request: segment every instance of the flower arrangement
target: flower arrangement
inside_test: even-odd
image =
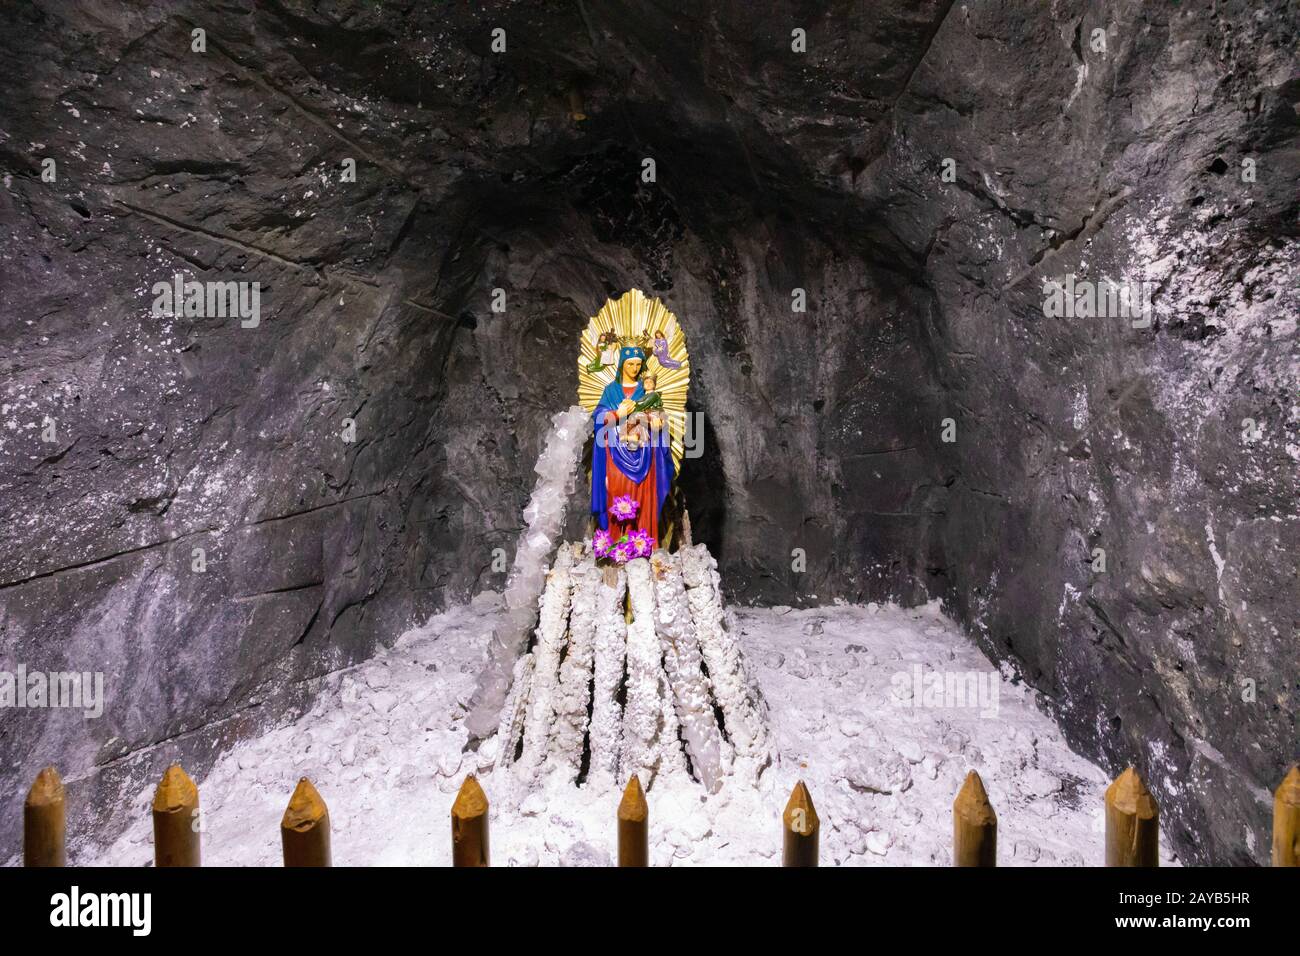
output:
[[[621,565],[632,559],[640,557],[649,557],[654,551],[655,541],[648,531],[638,529],[623,534],[616,540],[608,530],[595,531],[592,541],[593,552],[597,558],[604,558]],[[639,511],[639,504],[630,494],[616,497],[609,509],[610,515],[618,522],[634,521]]]
[[[598,558],[606,558],[620,565],[639,557],[648,557],[653,553],[655,546],[654,538],[646,531],[639,529],[623,535],[616,542],[607,530],[598,530],[594,533],[592,544],[594,554]]]

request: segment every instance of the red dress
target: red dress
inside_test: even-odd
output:
[[[614,466],[611,450],[607,447],[605,451],[606,457],[606,473],[607,503],[611,506],[616,498],[627,495],[639,503],[636,520],[630,521],[617,521],[611,513],[609,520],[609,529],[612,541],[618,541],[624,534],[637,529],[645,530],[658,546],[659,514],[656,490],[656,464],[652,458],[648,474],[638,486]],[[636,388],[636,384],[622,386],[625,397],[630,397]],[[617,420],[615,413],[609,411],[606,415],[606,424],[614,424]]]

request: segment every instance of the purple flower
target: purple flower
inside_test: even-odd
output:
[[[618,521],[629,521],[634,520],[639,509],[639,503],[629,495],[616,497],[609,509],[611,515]]]
[[[635,545],[626,540],[622,540],[614,546],[611,552],[610,557],[619,564],[624,564],[636,556],[636,552]]]
[[[597,530],[593,536],[592,546],[595,556],[599,558],[603,558],[608,556],[611,548],[611,536],[607,530]]]
[[[642,529],[638,529],[629,535],[629,544],[633,546],[636,556],[641,557],[649,557],[654,549],[655,542],[648,532]]]

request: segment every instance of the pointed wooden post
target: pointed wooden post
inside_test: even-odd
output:
[[[197,867],[201,865],[199,798],[198,789],[179,764],[173,764],[165,772],[157,788],[152,809],[156,867]]]
[[[953,865],[959,867],[996,867],[997,818],[978,773],[971,770],[953,803],[954,836],[953,851]]]
[[[1273,823],[1272,864],[1276,867],[1300,867],[1300,765],[1293,765],[1275,792]]]
[[[584,105],[582,91],[577,85],[571,85],[568,90],[569,113],[571,121],[576,123],[586,120],[587,116],[584,111]]]
[[[783,867],[818,867],[819,847],[819,820],[810,795],[804,783],[800,780],[793,790],[783,814]]]
[[[300,779],[282,818],[281,831],[284,867],[331,867],[331,844],[330,821],[327,807],[317,790],[307,777]]]
[[[451,810],[453,850],[453,866],[460,867],[489,867],[488,801],[474,775],[468,775],[458,793]]]
[[[1158,806],[1134,767],[1128,767],[1108,788],[1105,794],[1105,864],[1112,867],[1158,867]]]
[[[66,814],[65,791],[60,777],[54,767],[46,767],[39,772],[30,789],[24,805],[24,867],[62,867],[66,865]]]
[[[633,774],[627,785],[617,811],[618,829],[618,866],[623,867],[649,867],[648,832],[648,806],[638,776]]]

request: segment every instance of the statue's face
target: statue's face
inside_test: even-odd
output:
[[[626,360],[623,367],[624,371],[624,377],[630,379],[635,379],[639,376],[642,366],[642,359],[635,357]]]

